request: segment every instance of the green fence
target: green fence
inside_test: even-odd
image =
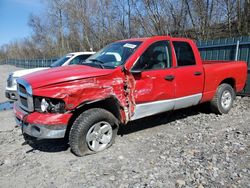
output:
[[[203,41],[197,41],[197,43],[201,56],[203,60],[243,60],[247,62],[248,64],[248,77],[246,86],[243,91],[242,94],[249,95],[250,93],[250,36],[246,36],[244,37],[230,38],[213,40]]]
[[[57,60],[57,58],[52,58],[54,59],[26,59],[28,60],[24,59],[7,59],[1,62],[1,64],[4,64],[13,65],[17,67],[28,68],[45,67],[49,67],[51,64]]]

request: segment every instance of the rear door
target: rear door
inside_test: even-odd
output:
[[[173,45],[176,57],[176,61],[175,78],[176,87],[175,88],[175,105],[174,109],[184,108],[189,106],[196,105],[201,100],[204,83],[204,76],[203,65],[201,64],[197,64],[197,61],[193,52],[192,48],[188,42],[178,41],[173,41],[172,43]]]
[[[159,41],[150,45],[146,50],[140,57],[130,71],[134,73],[133,74],[135,81],[135,88],[133,92],[136,105],[134,115],[132,116],[132,120],[137,119],[151,115],[170,110],[174,108],[175,85],[175,81],[173,78],[173,70],[171,60],[171,54],[170,45],[168,41]]]

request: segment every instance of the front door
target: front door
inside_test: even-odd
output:
[[[170,46],[168,41],[159,41],[150,45],[146,50],[140,57],[131,70],[133,74],[135,81],[134,97],[135,99],[135,109],[134,114],[131,119],[133,120],[148,116],[170,110],[174,108],[175,87],[175,83],[171,59],[171,53]]]

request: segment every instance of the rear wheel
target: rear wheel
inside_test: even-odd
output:
[[[70,131],[69,138],[69,143],[72,151],[75,155],[80,156],[85,156],[83,155],[99,152],[104,150],[112,145],[116,136],[118,128],[118,121],[113,114],[103,109],[98,108],[94,108],[86,111],[81,114],[74,122]]]
[[[235,99],[235,92],[231,85],[227,84],[221,84],[217,89],[216,93],[214,97],[210,103],[211,108],[213,112],[220,114],[225,114],[229,112],[232,107],[234,99]]]

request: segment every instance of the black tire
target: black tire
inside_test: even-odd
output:
[[[71,149],[71,150],[75,155],[79,156],[83,156],[89,154],[95,153],[99,151],[93,151],[90,146],[91,141],[87,143],[87,134],[90,134],[88,130],[92,130],[94,125],[98,124],[100,122],[106,122],[106,123],[111,125],[112,129],[111,140],[109,143],[106,143],[104,148],[100,150],[101,151],[109,147],[114,143],[115,137],[117,135],[118,127],[118,121],[113,114],[106,110],[98,108],[94,108],[85,111],[75,120],[71,128],[69,135],[69,142]],[[100,144],[99,142],[98,145]]]
[[[235,98],[235,92],[231,85],[225,83],[220,85],[218,87],[215,95],[210,103],[210,107],[213,112],[219,114],[227,114],[230,110],[232,108],[233,102]],[[223,105],[223,97],[221,96],[225,95],[226,92],[229,99],[230,97],[231,99],[232,100],[228,99],[228,105]]]

